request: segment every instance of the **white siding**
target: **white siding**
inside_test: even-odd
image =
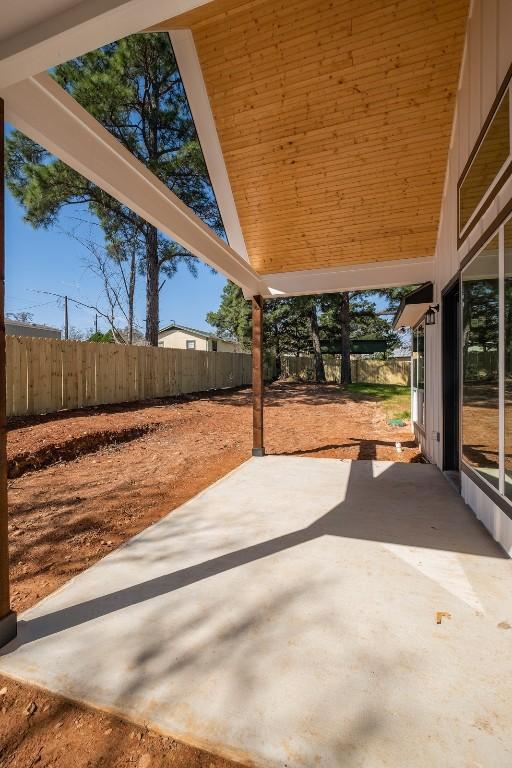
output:
[[[435,256],[435,303],[440,302],[442,289],[457,272],[461,261],[481,235],[512,196],[512,177],[508,181],[459,250],[457,246],[457,182],[494,99],[512,61],[512,0],[474,0],[470,11],[453,127]],[[427,368],[426,395],[427,400],[425,437],[422,447],[428,458],[440,465],[442,461],[442,393],[441,362],[441,316],[435,325],[427,329],[426,348],[426,364]],[[472,482],[465,477],[463,487],[464,497],[499,541],[505,546],[510,544],[512,521],[494,507],[491,515],[487,508],[490,502],[486,501],[486,512],[478,506],[483,495],[474,488]],[[437,433],[441,434],[439,443],[434,437]]]
[[[191,331],[183,331],[179,329],[159,334],[159,345],[168,348],[187,349],[186,342],[192,340],[196,341],[195,350],[213,351],[212,340],[204,337]],[[235,343],[218,339],[217,344],[217,352],[240,352],[239,345]]]
[[[162,345],[167,348],[187,349],[187,340],[193,340],[196,342],[195,349],[198,350],[208,351],[209,347],[205,338],[191,333],[179,330],[175,330],[167,333],[159,335],[159,345]]]
[[[222,352],[242,352],[238,344],[227,341],[221,340],[219,339],[217,343],[217,351]]]

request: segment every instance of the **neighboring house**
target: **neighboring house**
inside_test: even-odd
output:
[[[231,352],[240,352],[241,348],[237,341],[229,339],[222,339],[214,334],[183,326],[173,324],[164,328],[159,331],[159,347],[208,351]]]
[[[22,336],[57,339],[61,340],[61,330],[53,327],[20,321],[7,318],[5,320],[5,327],[6,335],[13,336]]]

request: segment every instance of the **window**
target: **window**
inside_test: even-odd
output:
[[[218,346],[217,340],[213,339],[212,342],[212,350],[213,352],[217,352]]]
[[[194,350],[196,347],[196,341],[187,339],[186,342],[186,349]]]
[[[425,336],[424,323],[413,329],[412,379],[413,397],[413,421],[418,425],[423,428],[425,424],[425,399],[424,395],[425,385],[425,365],[424,340]]]
[[[504,476],[505,492],[508,498],[512,500],[512,219],[504,225],[504,348],[505,357],[504,374]]]
[[[497,234],[470,263],[462,273],[463,316],[462,320],[463,366],[463,460],[486,478],[488,482],[499,489],[499,240]]]
[[[490,203],[502,184],[510,174],[512,170],[511,150],[510,85],[510,72],[500,90],[497,102],[492,109],[482,136],[478,140],[470,157],[469,167],[464,171],[459,184],[459,238],[466,236],[471,230],[481,214]],[[497,184],[500,178],[501,184]]]

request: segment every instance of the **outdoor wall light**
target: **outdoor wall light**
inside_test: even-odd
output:
[[[436,314],[439,310],[439,304],[435,304],[437,305],[430,306],[425,315],[425,325],[435,325],[436,321]]]

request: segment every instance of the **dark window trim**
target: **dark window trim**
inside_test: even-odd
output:
[[[493,236],[495,232],[509,217],[512,213],[512,198],[511,198],[475,243],[460,263],[459,272],[461,272],[473,258],[485,245]]]
[[[441,291],[441,296],[452,288],[455,281],[461,280],[463,270],[491,239],[496,235],[499,228],[512,214],[512,198],[496,216],[459,264],[458,270],[446,284]],[[463,445],[462,422],[461,423],[460,437],[459,447],[461,454],[460,466],[462,471],[509,517],[512,519],[512,501],[509,501],[507,497],[501,494],[489,483],[482,478],[476,471],[466,464],[462,456]],[[462,408],[462,379],[461,382],[461,402],[460,404]]]
[[[459,270],[445,285],[441,293],[441,350],[442,372],[442,413],[443,435],[442,449],[443,457],[443,470],[454,470],[460,472],[462,449],[462,401],[461,378],[461,324],[462,290]],[[454,294],[455,288],[457,299],[456,303],[458,311],[454,312]],[[453,348],[456,353],[453,357]]]
[[[477,472],[462,460],[461,465],[461,471],[468,476],[483,493],[490,498],[493,503],[497,506],[512,520],[512,503],[506,496],[501,494],[487,481]]]
[[[468,476],[483,493],[512,520],[512,501],[493,486],[481,475],[473,468],[466,463],[462,455],[461,456],[461,471]],[[462,279],[462,271],[490,240],[498,234],[498,230],[512,214],[512,198],[508,202],[474,245],[460,264],[458,275]],[[463,450],[463,434],[461,428],[460,441],[461,454]]]
[[[460,271],[460,267],[452,277],[445,285],[441,291],[441,297],[444,297],[454,286],[460,279],[460,275],[461,269]]]
[[[473,218],[467,226],[461,236],[460,217],[460,188],[469,169],[479,149],[512,78],[512,64],[511,64],[499,89],[480,132],[457,183],[457,247],[460,248],[463,243],[479,221],[481,217],[488,209],[506,182],[512,176],[512,158],[499,178],[494,180],[489,189],[491,190],[483,202],[480,203],[472,214]]]

